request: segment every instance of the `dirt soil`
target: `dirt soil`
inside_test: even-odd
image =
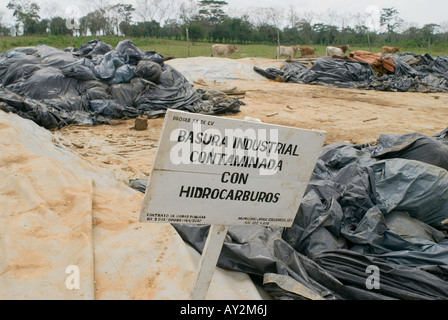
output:
[[[238,91],[244,91],[245,95],[241,100],[246,103],[238,114],[224,116],[241,120],[246,116],[259,119],[267,123],[309,129],[319,129],[327,132],[326,145],[337,142],[360,143],[375,143],[380,134],[403,134],[417,132],[432,136],[440,132],[448,126],[448,93],[404,93],[335,88],[313,85],[306,85],[268,81],[233,81],[222,84],[195,84],[196,87],[224,90],[236,87]],[[126,120],[114,121],[113,125],[89,126],[69,126],[55,132],[65,145],[86,160],[97,164],[114,172],[117,179],[127,183],[129,179],[145,178],[149,176],[156,152],[159,137],[164,119],[148,119],[148,130],[137,132],[134,128],[134,120]]]

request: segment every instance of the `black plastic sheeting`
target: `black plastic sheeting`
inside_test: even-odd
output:
[[[153,118],[164,115],[168,108],[208,114],[219,114],[236,113],[244,103],[235,98],[225,97],[219,100],[204,98],[204,92],[195,90],[182,74],[164,62],[169,59],[154,51],[142,51],[130,40],[121,41],[115,48],[99,40],[92,40],[78,49],[59,50],[48,46],[23,47],[10,50],[0,55],[0,109],[17,114],[31,120],[48,129],[58,128],[70,124],[88,124],[92,125],[110,123],[109,119],[128,119],[143,115]]]
[[[382,135],[374,145],[335,144],[324,147],[319,158],[292,227],[288,228],[279,228],[252,226],[230,226],[218,263],[221,268],[248,273],[263,283],[264,289],[276,299],[430,299],[448,299],[448,240],[445,226],[448,221],[448,173],[447,169],[448,145],[447,129],[432,137],[420,134],[392,135]],[[201,253],[210,227],[203,225],[186,225],[172,224],[182,238]],[[133,180],[130,185],[144,193],[146,187],[146,180]],[[372,266],[377,269],[379,287],[371,286]]]
[[[378,77],[372,68],[366,63],[345,59],[324,57],[317,59],[314,65],[310,68],[296,61],[287,61],[284,68],[280,70],[273,68],[269,68],[265,70],[255,66],[254,70],[268,79],[286,82],[332,86],[346,88],[354,88],[372,90],[403,92],[448,92],[448,56],[440,56],[434,59],[428,54],[422,55],[418,55],[411,53],[402,53],[390,56],[394,61],[396,65],[394,74]]]

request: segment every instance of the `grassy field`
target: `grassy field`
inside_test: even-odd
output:
[[[0,37],[0,53],[16,47],[29,46],[35,46],[41,44],[52,46],[60,49],[64,49],[71,46],[78,48],[83,44],[93,39],[97,38],[115,47],[121,41],[125,38],[115,36],[91,37],[50,36],[44,37],[27,36],[23,37]],[[126,38],[131,40],[140,48],[144,50],[154,50],[167,57],[183,58],[187,57],[187,46],[186,41],[182,41],[166,39],[146,38]],[[234,59],[249,57],[254,57],[275,58],[276,54],[276,45],[254,44],[239,44],[239,52],[232,55]],[[199,42],[194,43],[190,43],[190,57],[199,56],[211,56],[211,43]],[[401,47],[401,52],[412,52],[418,54],[428,53],[427,48],[411,47]],[[441,49],[436,47],[432,47],[429,53],[433,56],[448,55],[448,48]],[[316,55],[324,56],[326,46],[313,46],[316,50]],[[352,46],[351,51],[362,50],[369,51],[368,46]],[[372,47],[372,52],[381,52],[381,47]]]

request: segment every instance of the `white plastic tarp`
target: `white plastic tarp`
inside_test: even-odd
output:
[[[279,68],[283,61],[270,59],[256,58],[231,59],[225,58],[200,57],[194,57],[190,58],[183,58],[170,60],[166,62],[187,78],[190,83],[201,80],[208,82],[214,82],[221,83],[236,80],[255,80],[268,81],[266,78],[255,72],[253,68],[255,65],[264,68],[274,67]]]

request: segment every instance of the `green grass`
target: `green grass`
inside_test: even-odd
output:
[[[0,53],[16,47],[29,46],[35,46],[41,44],[47,45],[62,49],[72,46],[78,48],[83,44],[93,39],[98,38],[107,43],[115,47],[121,41],[125,39],[131,39],[141,50],[153,50],[158,52],[167,57],[183,58],[187,57],[187,45],[185,41],[151,38],[127,38],[115,36],[93,37],[47,36],[24,36],[20,37],[0,37]],[[258,44],[239,44],[239,52],[232,55],[234,59],[249,57],[276,58],[276,45]],[[201,56],[211,56],[211,43],[201,42],[190,43],[190,57]],[[448,55],[448,46],[433,46],[429,52],[433,56]],[[427,47],[407,47],[401,46],[401,52],[412,52],[418,54],[428,53]],[[316,55],[325,56],[326,46],[314,45],[316,51]],[[351,51],[360,50],[370,51],[367,46],[352,46]],[[372,47],[372,52],[377,53],[381,52],[381,47]]]

